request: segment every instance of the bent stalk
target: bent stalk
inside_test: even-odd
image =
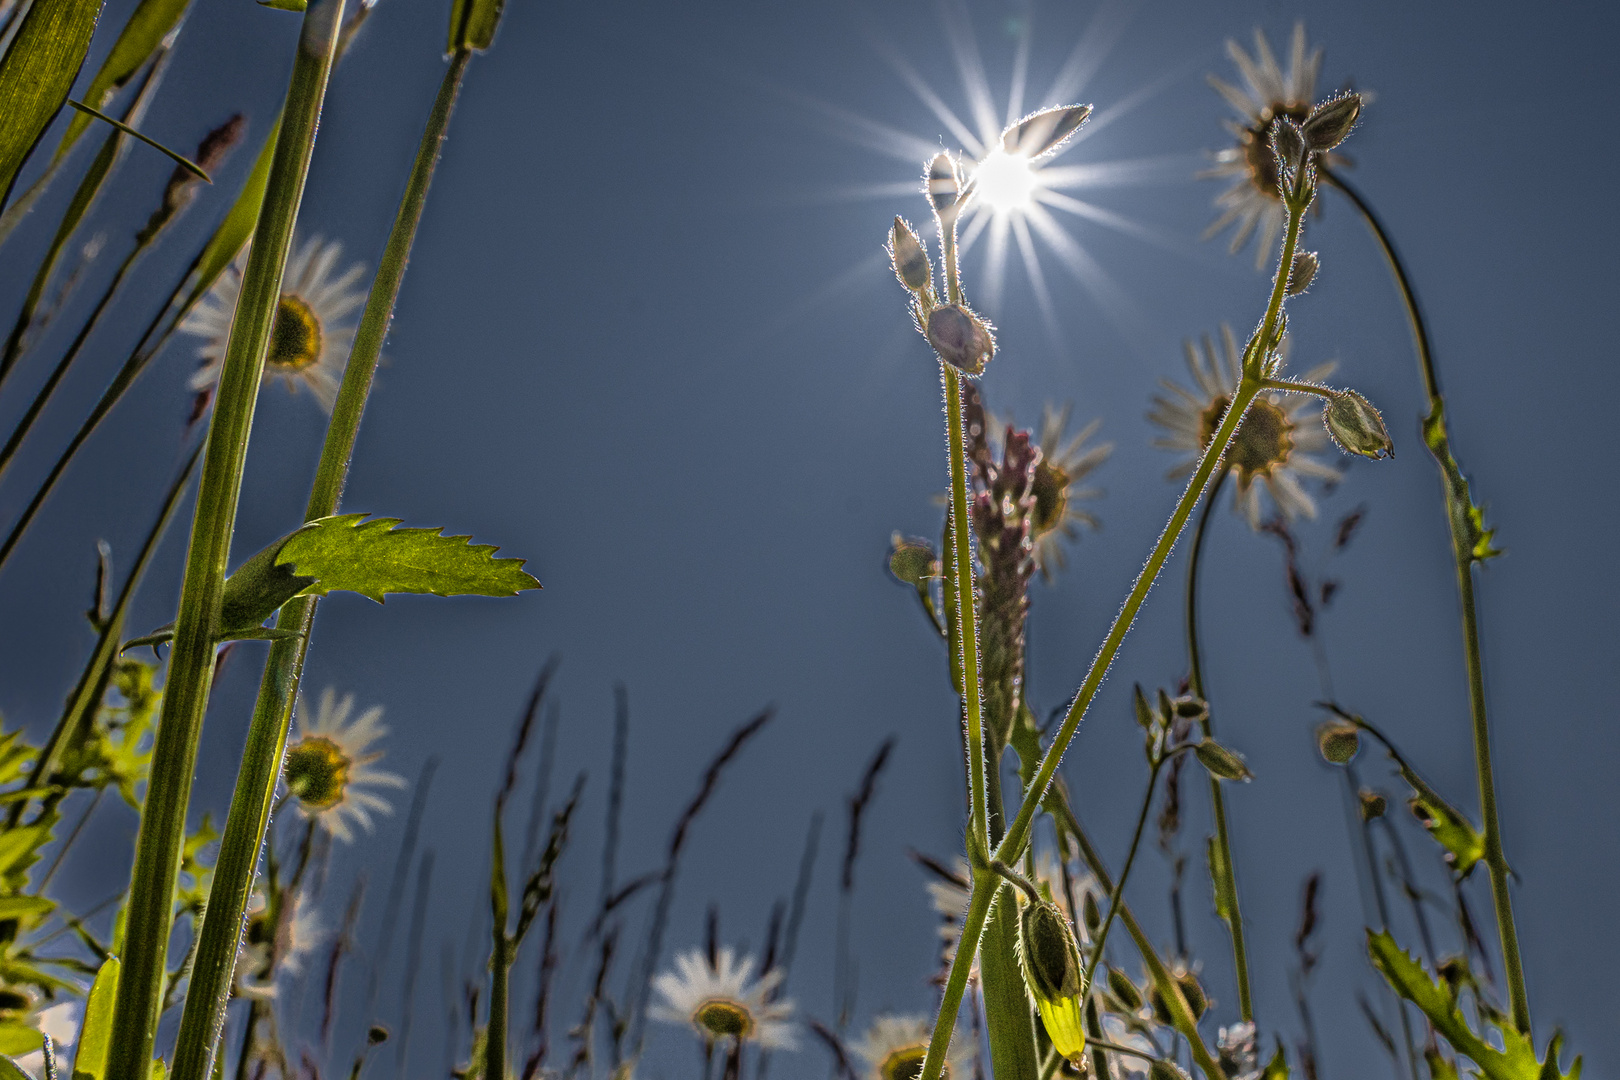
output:
[[[1410,279],[1382,223],[1358,191],[1326,167],[1320,171],[1326,181],[1346,196],[1367,223],[1388,263],[1407,312],[1429,408],[1423,423],[1424,440],[1441,471],[1459,592],[1476,770],[1484,839],[1484,861],[1487,865],[1515,1027],[1527,1036],[1531,1034],[1531,1016],[1508,882],[1510,871],[1502,848],[1485,698],[1473,575],[1476,552],[1475,526],[1470,515],[1474,508],[1460,465],[1451,453],[1443,397],[1440,391],[1425,323]]]

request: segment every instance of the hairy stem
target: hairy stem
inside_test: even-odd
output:
[[[969,850],[976,849],[981,862],[990,849],[987,834],[988,823],[977,607],[973,578],[973,536],[968,502],[961,376],[954,367],[942,361],[951,490],[951,526],[954,538],[948,585],[956,599],[962,683],[958,688],[965,705],[967,729],[968,769],[970,795]]]
[[[268,197],[259,218],[229,344],[220,373],[218,396],[209,430],[168,675],[131,879],[123,966],[116,1002],[107,1076],[112,1080],[146,1080],[159,1018],[174,894],[199,737],[210,689],[223,590],[248,441],[288,251],[306,179],[341,20],[343,0],[314,0],[307,9],[287,96],[286,115],[272,166]]]
[[[311,596],[293,599],[278,617],[278,628],[296,630],[297,636],[272,642],[221,846],[176,1048],[173,1080],[204,1080],[219,1039],[237,946],[257,861],[266,834],[275,783],[280,770],[318,598]],[[361,320],[329,426],[306,511],[306,521],[328,516],[337,510],[370,387],[438,157],[471,52],[463,49],[454,55],[435,100],[403,198]]]
[[[1425,441],[1441,472],[1459,591],[1477,779],[1484,836],[1484,857],[1490,876],[1494,908],[1515,1026],[1527,1036],[1531,1035],[1531,1017],[1508,881],[1510,872],[1502,847],[1488,725],[1473,578],[1474,553],[1469,517],[1472,506],[1463,472],[1451,452],[1444,406],[1425,324],[1413,286],[1386,230],[1368,202],[1348,183],[1325,167],[1321,175],[1350,200],[1368,225],[1388,263],[1407,312],[1430,410],[1423,423]]]

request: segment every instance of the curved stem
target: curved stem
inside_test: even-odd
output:
[[[1494,907],[1515,1026],[1527,1036],[1531,1035],[1531,1018],[1508,881],[1510,871],[1502,848],[1485,698],[1473,577],[1474,543],[1470,513],[1473,508],[1466,480],[1450,449],[1444,407],[1426,328],[1412,284],[1387,232],[1365,199],[1338,175],[1324,168],[1321,175],[1355,206],[1379,244],[1401,294],[1408,315],[1429,406],[1423,426],[1425,442],[1441,471],[1459,590],[1477,780],[1483,824],[1485,862],[1489,871]]]
[[[1132,869],[1156,787],[1157,780],[1163,760],[1152,763],[1150,776],[1125,862],[1111,892],[1108,911],[1086,965],[1080,986],[1090,988],[1093,975],[1103,953],[1110,930],[1118,913],[1125,884]]]

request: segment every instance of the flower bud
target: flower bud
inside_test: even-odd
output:
[[[1001,137],[1002,148],[1007,153],[1033,159],[1056,151],[1077,131],[1090,115],[1092,108],[1088,105],[1076,105],[1049,108],[1032,113],[1006,128]]]
[[[892,265],[897,277],[906,288],[915,293],[921,293],[930,288],[932,283],[932,268],[923,245],[909,224],[897,216],[892,229],[889,250]]]
[[[1331,150],[1342,142],[1350,133],[1359,118],[1362,100],[1359,94],[1351,93],[1326,102],[1314,109],[1303,125],[1302,134],[1305,143],[1311,151],[1319,152]]]
[[[902,582],[918,586],[933,578],[939,577],[941,572],[940,564],[931,546],[922,541],[902,540],[897,535],[893,542],[893,550],[889,563],[890,572]]]
[[[1199,760],[1210,773],[1219,779],[1249,781],[1253,775],[1241,755],[1221,745],[1211,738],[1205,738],[1195,748],[1195,753]]]
[[[1291,120],[1286,117],[1277,117],[1271,124],[1271,140],[1272,148],[1278,160],[1280,171],[1284,179],[1290,182],[1303,161],[1306,153],[1306,144],[1299,127]]]
[[[1370,789],[1363,788],[1358,793],[1360,815],[1363,821],[1367,822],[1383,816],[1387,809],[1387,799],[1382,795]]]
[[[1189,695],[1176,698],[1173,703],[1175,715],[1180,718],[1191,720],[1201,720],[1207,715],[1208,709],[1207,704],[1203,699]]]
[[[1324,759],[1332,764],[1342,765],[1350,762],[1359,750],[1359,731],[1355,725],[1347,722],[1327,722],[1318,727],[1317,738],[1319,749]]]
[[[1029,903],[1020,914],[1019,939],[1021,966],[1027,988],[1040,1013],[1044,1027],[1055,1048],[1062,1057],[1071,1060],[1083,1052],[1085,1041],[1082,1008],[1085,988],[1082,983],[1082,963],[1073,931],[1061,910],[1054,905],[1043,901]]]
[[[1293,296],[1303,293],[1310,286],[1319,267],[1319,258],[1316,253],[1300,251],[1295,253],[1291,265],[1287,287],[1288,295]]]
[[[1088,935],[1095,936],[1100,928],[1102,920],[1101,913],[1094,893],[1088,890],[1084,894],[1083,906],[1083,916]]]
[[[1188,970],[1172,974],[1175,982],[1194,1020],[1198,1020],[1208,1008],[1208,998],[1194,974]],[[1150,999],[1154,1014],[1161,1024],[1169,1026],[1175,1023],[1172,1014],[1157,986],[1150,991]]]
[[[1143,999],[1139,990],[1129,977],[1117,969],[1110,967],[1107,973],[1108,986],[1115,998],[1133,1014],[1142,1007]]]
[[[1336,391],[1324,408],[1323,419],[1335,441],[1344,451],[1375,459],[1393,455],[1393,446],[1378,410],[1363,396],[1351,390]]]
[[[982,373],[994,353],[994,341],[991,326],[964,305],[943,305],[932,310],[927,316],[926,336],[942,360],[967,375],[976,376]]]
[[[927,196],[935,212],[943,220],[949,220],[960,200],[961,180],[956,161],[947,153],[941,152],[929,162],[925,182]]]
[[[389,1032],[387,1028],[379,1024],[374,1024],[368,1029],[367,1036],[367,1044],[370,1046],[375,1046],[386,1042],[389,1037]]]

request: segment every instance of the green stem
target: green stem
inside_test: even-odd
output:
[[[1286,291],[1287,272],[1298,243],[1303,215],[1310,201],[1296,196],[1289,204],[1289,220],[1278,271],[1266,313],[1248,349],[1240,382],[1215,434],[1204,451],[1188,485],[1115,618],[1054,739],[1043,756],[1015,819],[992,857],[1011,864],[1024,850],[1036,811],[1052,781],[1061,758],[1192,511],[1219,464],[1259,388],[1264,357],[1275,334]],[[939,1016],[919,1080],[940,1080],[952,1025],[990,905],[987,898],[982,905],[971,904],[948,978]],[[1224,1080],[1217,1066],[1210,1080]],[[1179,991],[1164,996],[1180,1003]]]
[[[976,593],[973,584],[973,537],[967,492],[964,427],[960,373],[949,364],[942,362],[951,489],[951,523],[954,539],[949,585],[956,599],[963,684],[960,688],[966,711],[970,799],[969,848],[981,862],[989,852],[986,777],[982,717],[982,698]]]
[[[1213,776],[1208,776],[1216,841],[1222,868],[1229,877],[1223,886],[1231,906],[1231,917],[1228,923],[1232,942],[1241,1016],[1244,1021],[1253,1021],[1253,1001],[1244,930],[1239,902],[1221,782]],[[1205,535],[1212,510],[1229,472],[1223,469],[1217,477],[1196,525],[1190,554],[1186,604],[1186,628],[1189,658],[1189,687],[1192,694],[1206,703],[1201,730],[1206,737],[1213,737],[1212,715],[1202,675],[1197,616],[1198,578]],[[1280,380],[1266,380],[1267,386]],[[1223,889],[1222,883],[1217,882],[1215,888]]]
[[[315,0],[308,7],[288,91],[286,113],[271,172],[268,197],[260,215],[220,379],[205,454],[161,714],[132,873],[125,936],[125,953],[115,1008],[107,1076],[112,1080],[147,1080],[159,1016],[174,893],[199,738],[210,689],[223,588],[249,436],[289,246],[307,174],[343,8],[343,0]]]
[[[230,977],[258,855],[263,843],[318,598],[311,596],[291,600],[278,618],[277,627],[296,631],[298,636],[275,641],[270,649],[215,870],[214,879],[182,1020],[172,1075],[175,1080],[203,1080],[224,1020]],[[465,49],[454,54],[433,105],[401,204],[361,320],[333,412],[306,510],[306,521],[328,516],[337,510],[372,381],[441,148],[471,52]]]
[[[1263,383],[1264,388],[1311,395],[1331,400],[1335,395],[1331,389],[1318,385],[1297,380],[1277,378],[1266,378]]]
[[[1451,453],[1444,406],[1425,324],[1411,281],[1382,223],[1358,191],[1326,167],[1321,175],[1352,202],[1373,234],[1390,267],[1408,315],[1429,407],[1423,426],[1426,442],[1441,471],[1459,592],[1478,787],[1484,835],[1484,859],[1490,875],[1494,907],[1515,1026],[1526,1036],[1531,1036],[1531,1017],[1508,880],[1510,873],[1502,847],[1487,718],[1473,576],[1474,552],[1468,513],[1472,506],[1461,468]]]
[[[1152,763],[1150,777],[1125,861],[1119,878],[1110,891],[1109,908],[1086,965],[1081,983],[1082,987],[1090,988],[1093,975],[1103,953],[1111,927],[1118,913],[1124,888],[1133,866],[1153,798],[1157,780],[1163,760]]]

